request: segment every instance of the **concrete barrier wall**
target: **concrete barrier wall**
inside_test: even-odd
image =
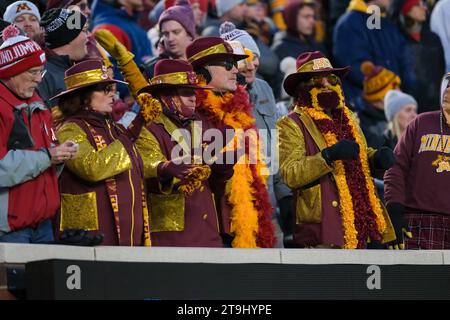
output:
[[[438,250],[422,251],[358,250],[301,249],[244,249],[208,248],[154,247],[150,248],[138,247],[130,248],[126,247],[99,247],[91,248],[71,246],[47,245],[0,244],[0,264],[23,264],[34,261],[54,259],[98,261],[139,262],[168,262],[191,263],[258,263],[281,264],[362,264],[395,265],[399,264],[408,265],[450,265],[450,251]]]

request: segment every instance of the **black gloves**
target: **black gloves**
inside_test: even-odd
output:
[[[78,229],[67,229],[62,232],[59,239],[58,244],[68,245],[81,246],[96,246],[101,244],[104,238],[103,234],[94,235],[90,235],[86,230]]]
[[[281,230],[285,235],[292,234],[293,232],[293,226],[294,222],[293,220],[294,214],[294,210],[293,197],[291,196],[287,196],[277,201],[280,211],[280,218],[279,216]]]
[[[351,140],[341,140],[332,146],[324,149],[321,152],[323,157],[326,161],[329,166],[332,162],[336,160],[354,160],[358,159],[360,150],[359,145],[355,142]]]
[[[288,196],[278,200],[278,204],[280,211],[279,221],[283,234],[283,246],[286,248],[296,248],[297,246],[294,241],[293,237],[294,229],[294,216],[295,214],[293,196]]]
[[[386,147],[381,147],[374,155],[374,168],[382,170],[386,170],[390,168],[395,164],[396,160],[395,156],[393,152],[390,148]]]
[[[405,249],[404,236],[409,237],[407,238],[412,238],[412,234],[408,226],[408,224],[404,217],[404,206],[399,203],[390,203],[387,207],[388,212],[395,231],[396,236],[396,240],[388,243],[388,248],[391,249],[401,249],[401,250]]]
[[[126,132],[127,135],[130,139],[133,142],[138,139],[142,129],[145,123],[145,120],[141,113],[142,112],[139,112],[130,124]]]

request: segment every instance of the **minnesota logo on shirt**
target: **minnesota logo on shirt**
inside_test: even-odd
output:
[[[439,173],[446,172],[450,172],[450,140],[450,136],[446,135],[436,134],[428,134],[421,137],[421,145],[419,149],[419,153],[429,151],[440,152],[436,160],[432,162],[432,166],[437,167],[436,172]],[[440,142],[442,137],[442,143]],[[449,155],[444,155],[448,153]]]

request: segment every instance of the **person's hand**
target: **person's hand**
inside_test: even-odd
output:
[[[60,164],[68,160],[75,158],[78,152],[79,147],[78,144],[77,144],[72,141],[68,140],[64,142],[64,143],[54,147],[48,149],[48,152],[50,156],[52,164]]]
[[[383,170],[386,170],[390,168],[395,164],[396,160],[394,153],[390,148],[386,147],[380,147],[382,148],[378,149],[374,155],[374,164],[375,168]]]
[[[159,117],[162,112],[162,106],[160,102],[156,99],[152,97],[149,93],[140,93],[137,99],[137,102],[140,107],[140,112],[147,123],[153,121],[158,117]]]
[[[126,47],[121,43],[119,41],[109,30],[102,29],[95,31],[94,35],[97,42],[121,65],[125,65],[134,58],[134,54],[128,51]]]
[[[189,164],[184,163],[181,158],[163,162],[158,165],[157,169],[158,177],[162,180],[168,180],[173,178],[177,178],[183,181],[184,180],[188,179],[188,175],[195,166],[195,165],[189,163]]]
[[[94,235],[90,235],[86,230],[78,229],[67,229],[62,232],[59,239],[58,244],[68,245],[81,246],[96,246],[101,244],[104,238],[103,234]]]
[[[143,117],[141,113],[138,113],[128,127],[126,131],[126,133],[130,140],[133,142],[138,139],[143,127],[145,123],[144,117]]]
[[[387,244],[389,249],[401,250],[405,249],[405,245],[404,240],[405,237],[412,238],[412,234],[408,226],[408,224],[404,217],[404,206],[399,203],[392,203],[387,206],[388,213],[390,218],[393,225],[396,236],[396,240],[392,241]]]
[[[326,161],[330,165],[333,161],[340,160],[354,160],[358,159],[359,155],[360,149],[359,145],[354,141],[350,140],[341,140],[332,146],[322,150],[322,155]]]

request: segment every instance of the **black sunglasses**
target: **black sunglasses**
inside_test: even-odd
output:
[[[227,71],[231,71],[233,68],[234,66],[237,70],[238,66],[238,62],[233,59],[226,59],[228,60],[214,62],[209,64],[209,65],[214,66],[220,66],[224,67]]]

